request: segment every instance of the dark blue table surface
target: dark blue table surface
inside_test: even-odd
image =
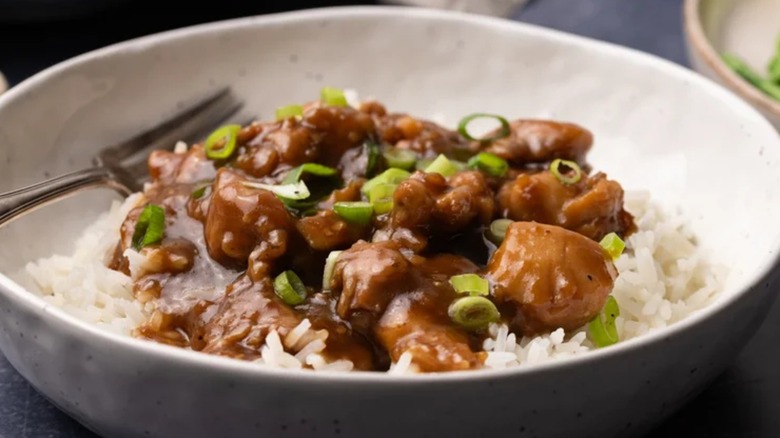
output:
[[[190,6],[190,10],[170,14],[152,13],[141,4],[131,3],[123,9],[69,23],[9,24],[0,22],[0,71],[4,72],[12,85],[42,69],[77,54],[132,37],[191,24],[232,17],[329,4],[358,2],[315,1],[249,2],[222,0],[219,8]],[[652,433],[650,437],[685,436],[692,438],[780,437],[780,349],[780,302],[771,311],[767,321],[730,368],[696,399]],[[688,65],[681,30],[681,0],[533,0],[514,18],[520,21],[537,24],[633,47]],[[95,438],[92,434],[54,407],[32,389],[0,354],[0,438],[52,437]]]

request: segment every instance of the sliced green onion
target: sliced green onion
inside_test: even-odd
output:
[[[379,215],[387,213],[391,211],[393,207],[393,195],[397,186],[396,184],[382,183],[372,187],[369,193],[369,199],[375,213]]]
[[[606,250],[613,260],[617,260],[621,255],[625,247],[625,243],[616,233],[612,232],[603,237],[599,244]]]
[[[305,163],[290,170],[282,181],[283,184],[290,184],[299,182],[304,174],[308,174],[321,177],[329,177],[334,176],[338,173],[336,169],[316,163]]]
[[[467,293],[473,296],[485,296],[489,295],[489,281],[476,274],[462,274],[454,276],[448,280],[457,293]]]
[[[780,87],[780,49],[779,47],[778,52],[769,64],[768,69],[769,80]]]
[[[277,120],[283,120],[289,118],[298,117],[302,117],[303,113],[303,107],[300,105],[294,104],[281,107],[276,109],[275,115]]]
[[[389,184],[396,185],[408,178],[411,174],[404,170],[395,168],[391,168],[364,183],[361,189],[361,193],[368,195],[375,186],[382,184]]]
[[[500,314],[494,303],[482,296],[468,296],[453,301],[448,310],[449,316],[453,322],[469,330],[483,330],[487,328],[490,323],[497,322],[500,318]]]
[[[780,36],[779,34],[776,41],[775,52],[774,56],[771,60],[768,67],[769,80],[780,86]]]
[[[274,281],[274,290],[277,296],[289,305],[294,306],[302,303],[305,299],[307,295],[307,291],[305,286],[297,274],[291,270],[287,270],[278,275]]]
[[[489,240],[499,246],[503,241],[505,237],[507,229],[514,221],[507,219],[499,219],[492,221],[487,231],[487,236]]]
[[[616,318],[620,315],[619,307],[614,297],[610,295],[607,298],[604,308],[588,325],[588,334],[592,342],[599,348],[605,347],[617,343],[619,338],[615,322]]]
[[[144,208],[138,218],[132,238],[132,247],[137,251],[146,246],[157,243],[163,239],[165,228],[165,212],[163,208],[154,204],[147,204]]]
[[[385,151],[382,155],[390,168],[397,168],[405,170],[410,170],[414,168],[417,161],[417,154],[411,150],[396,148],[392,148]]]
[[[235,124],[223,126],[211,133],[207,138],[204,145],[206,156],[212,160],[221,160],[228,159],[233,153],[236,147],[237,136],[242,126]]]
[[[321,102],[329,106],[346,107],[349,105],[344,94],[343,90],[339,89],[340,88],[328,87],[327,86],[322,88],[321,93]]]
[[[307,186],[303,181],[299,181],[296,183],[277,185],[264,184],[245,181],[242,185],[249,187],[259,189],[267,190],[273,193],[279,197],[288,200],[300,200],[307,199],[311,194]]]
[[[380,152],[380,148],[378,144],[372,141],[368,141],[363,144],[364,149],[367,159],[366,170],[365,175],[369,175],[375,170]]]
[[[205,193],[207,186],[202,186],[192,191],[191,195],[193,199],[198,199],[202,197]]]
[[[502,177],[505,175],[509,168],[507,161],[502,158],[490,153],[482,152],[469,159],[467,164],[470,169],[478,169],[493,176]]]
[[[360,225],[365,225],[370,222],[373,214],[373,205],[368,202],[336,202],[333,206],[333,210],[343,219],[348,222]]]
[[[582,177],[582,173],[581,169],[577,163],[569,160],[556,159],[550,164],[549,169],[554,176],[562,183],[566,185],[574,184],[580,181]],[[562,169],[561,166],[568,168],[569,170]]]
[[[340,254],[344,251],[331,251],[326,259],[323,275],[323,282],[322,287],[324,291],[330,291],[332,278],[336,263]]]
[[[437,158],[428,166],[423,170],[427,173],[438,173],[445,177],[451,176],[458,172],[458,167],[454,164],[443,154],[439,154]]]
[[[722,58],[726,64],[744,79],[758,89],[774,99],[780,100],[780,86],[762,77],[743,61],[735,55],[728,53],[722,55]]]
[[[417,161],[415,165],[415,169],[418,170],[424,171],[434,160],[435,159],[426,158],[425,159],[421,159]]]
[[[475,113],[462,118],[458,125],[458,132],[465,138],[469,140],[476,141],[487,142],[503,138],[509,136],[511,131],[510,129],[510,125],[506,118],[498,115],[482,113]],[[468,125],[474,120],[480,118],[492,118],[497,120],[500,124],[500,131],[491,137],[475,138],[468,131]]]

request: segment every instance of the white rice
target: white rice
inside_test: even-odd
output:
[[[621,311],[616,323],[621,342],[666,327],[711,303],[720,290],[726,275],[726,270],[711,264],[703,258],[683,217],[676,212],[663,209],[645,193],[626,193],[626,209],[635,215],[638,231],[627,239],[625,254],[615,263],[619,273],[613,292]],[[71,314],[104,329],[127,335],[150,318],[155,309],[153,301],[142,305],[133,298],[132,278],[106,267],[105,262],[115,243],[122,223],[129,211],[143,199],[143,195],[133,195],[123,203],[115,202],[109,211],[88,227],[76,243],[74,253],[69,256],[56,255],[27,264],[26,270],[37,286],[43,299]],[[493,324],[483,345],[487,355],[485,367],[496,369],[535,364],[564,359],[585,353],[595,348],[587,338],[585,327],[567,334],[561,328],[543,336],[519,338],[503,324]],[[270,333],[255,363],[276,368],[351,371],[354,365],[348,360],[329,361],[321,354],[326,346],[328,334],[325,330],[312,330],[310,321],[305,319],[282,339],[275,330]],[[395,375],[418,373],[411,354],[405,352],[387,373]],[[144,255],[128,250],[132,272],[141,271],[146,260]]]

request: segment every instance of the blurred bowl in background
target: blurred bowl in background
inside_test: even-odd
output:
[[[759,73],[763,73],[775,49],[775,45],[780,35],[780,0],[684,0],[684,25],[687,48],[692,67],[697,71],[727,87],[761,112],[776,128],[780,131],[780,102],[771,98],[745,80],[728,66],[721,58],[721,54],[728,52],[733,53],[742,58]]]

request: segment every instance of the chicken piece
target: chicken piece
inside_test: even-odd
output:
[[[513,180],[506,182],[499,191],[497,198],[500,212],[508,218],[518,221],[531,221],[560,226],[579,233],[597,241],[612,231],[624,237],[634,232],[636,228],[631,214],[624,210],[624,192],[619,183],[609,180],[602,172],[589,177],[584,175],[577,184],[565,185],[549,171],[541,171],[536,173],[523,173]]]
[[[579,234],[560,227],[527,222],[515,222],[508,227],[504,241],[488,263],[487,276],[493,281],[493,295],[497,301],[517,311],[511,323],[513,329],[528,335],[532,335],[561,328],[567,331],[577,329],[591,320],[600,312],[613,288],[613,282],[617,275],[615,267],[604,249],[597,243]]]
[[[365,234],[367,227],[348,223],[332,210],[321,210],[315,215],[305,217],[296,222],[296,226],[298,230],[312,249],[320,251],[328,251],[348,247],[358,240]]]
[[[332,291],[340,297],[336,309],[341,318],[353,320],[366,332],[371,331],[367,328],[379,318],[395,295],[408,289],[416,274],[411,264],[394,241],[375,242],[373,243],[361,241],[342,253],[335,264],[330,286]]]
[[[442,153],[449,156],[469,156],[476,152],[477,148],[465,140],[456,132],[429,121],[417,119],[405,114],[390,114],[386,115],[375,116],[377,128],[381,141],[402,149],[410,149],[427,158],[433,158]],[[366,107],[365,111],[369,111],[375,114],[383,114],[376,107]]]
[[[470,347],[468,334],[450,322],[447,312],[450,303],[457,297],[447,283],[435,284],[429,280],[418,285],[418,290],[396,296],[390,304],[375,328],[376,338],[388,352],[393,361],[398,361],[403,353],[408,352],[412,357],[412,363],[423,372],[453,371],[471,369],[480,367],[484,361],[484,353],[475,353]]]
[[[275,295],[271,278],[255,282],[251,281],[247,276],[243,276],[227,288],[225,296],[220,303],[207,311],[205,319],[207,320],[196,334],[203,340],[202,351],[234,357],[258,357],[260,348],[264,345],[267,336],[271,330],[276,330],[282,338],[303,320],[303,316],[285,303]]]
[[[396,362],[406,350],[412,354],[414,363],[425,371],[441,371],[473,368],[482,362],[479,356],[471,350],[467,333],[451,323],[447,314],[449,304],[456,298],[455,293],[446,281],[435,281],[432,277],[438,278],[460,268],[469,271],[476,269],[475,265],[461,259],[457,261],[446,260],[440,255],[434,263],[429,264],[420,256],[413,257],[414,264],[403,254],[394,241],[373,243],[359,242],[340,256],[335,265],[331,284],[333,293],[340,293],[337,309],[339,316],[350,321],[354,329],[377,339]]]
[[[269,269],[269,263],[285,254],[290,233],[294,230],[293,220],[282,202],[272,193],[265,190],[248,187],[243,184],[245,180],[228,169],[222,168],[217,175],[204,226],[205,241],[210,256],[218,262],[226,266],[241,268],[246,266],[249,260],[250,270],[254,278],[261,278]]]
[[[329,303],[326,297],[319,295],[314,297],[306,304],[301,306],[301,312],[297,311],[278,298],[274,292],[272,281],[268,278],[258,282],[252,282],[247,276],[243,276],[228,288],[225,298],[202,316],[203,325],[194,331],[198,339],[195,345],[205,352],[241,358],[252,358],[259,357],[261,348],[271,330],[275,330],[279,335],[287,351],[297,352],[308,341],[298,342],[294,345],[287,345],[285,338],[305,317],[309,318],[313,330],[327,330],[325,355],[331,360],[346,359],[352,361],[356,369],[368,370],[373,368],[373,359],[371,351],[366,345],[364,340],[354,333],[343,322],[329,316]]]
[[[369,115],[349,107],[313,106],[304,111],[302,123],[311,129],[319,147],[323,151],[320,162],[331,167],[337,167],[343,155],[350,149],[362,146],[364,142],[375,135],[375,126],[373,118]]]
[[[187,184],[193,184],[202,181],[212,180],[217,172],[213,162],[206,157],[204,148],[200,145],[194,145],[184,153],[180,153],[164,150],[156,150],[151,152],[147,161],[150,177],[158,185]]]
[[[575,161],[584,167],[586,155],[593,143],[593,136],[589,131],[575,124],[541,120],[527,120],[521,119],[510,122],[510,136],[490,142],[486,150],[505,159],[515,165],[524,165],[530,163],[540,163],[549,162],[557,158]],[[496,135],[498,130],[486,135],[488,137]]]
[[[465,171],[452,176],[448,182],[441,174],[417,172],[408,179],[399,184],[393,195],[394,205],[389,224],[390,230],[385,232],[388,238],[404,242],[406,247],[418,253],[426,247],[428,237],[452,235],[465,230],[475,223],[488,224],[494,215],[495,205],[493,194],[481,173],[476,171]]]

